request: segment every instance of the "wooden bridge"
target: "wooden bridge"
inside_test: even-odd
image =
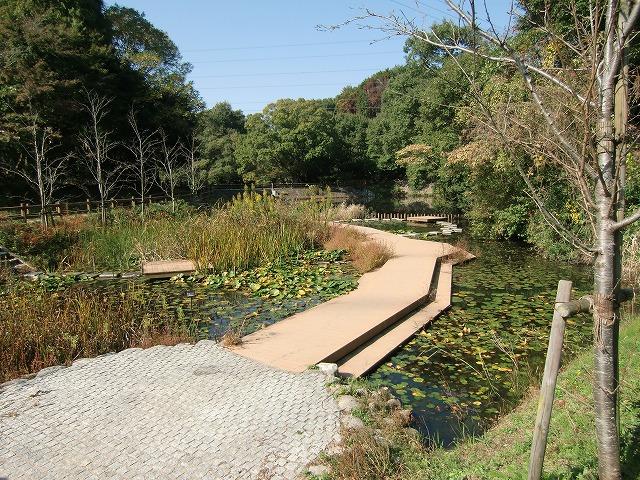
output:
[[[395,255],[380,268],[361,277],[358,288],[348,294],[331,300],[244,337],[241,345],[233,348],[236,353],[284,370],[300,372],[312,365],[323,362],[337,363],[340,375],[358,377],[373,368],[425,325],[450,306],[453,253],[457,259],[469,259],[474,257],[448,244],[411,239],[369,228],[357,226],[343,228],[356,228],[375,240],[385,243],[393,249]]]

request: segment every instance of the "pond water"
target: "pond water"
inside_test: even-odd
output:
[[[465,238],[466,248],[478,256],[476,260],[454,267],[452,307],[372,373],[370,379],[390,387],[394,394],[413,409],[417,428],[430,440],[440,445],[450,446],[463,436],[480,434],[502,413],[514,407],[533,382],[537,382],[543,369],[558,279],[568,279],[574,281],[574,297],[586,293],[591,277],[590,269],[546,260],[527,247],[511,242],[481,242]],[[565,360],[591,342],[591,320],[586,315],[569,319],[565,342]],[[428,232],[434,227],[413,227],[391,222],[371,225],[393,231]],[[428,236],[432,240],[457,241],[456,237]]]
[[[169,309],[176,312],[177,317],[181,317],[196,328],[194,335],[197,339],[218,339],[230,328],[240,328],[245,335],[265,327],[294,314],[312,307],[327,300],[317,295],[286,299],[256,297],[244,292],[218,290],[198,283],[180,283],[164,281],[155,282],[141,282],[137,288],[142,288],[154,302],[161,302]]]
[[[116,296],[124,291],[147,302],[151,311],[164,311],[180,325],[186,326],[190,335],[196,340],[208,338],[216,340],[229,330],[246,335],[296,313],[310,308],[336,296],[356,288],[358,275],[349,262],[343,259],[344,251],[312,251],[305,254],[240,272],[224,272],[193,278],[154,281],[117,279],[109,281],[95,280],[85,277],[77,279],[55,277],[43,280],[43,286],[53,289],[60,288],[80,282]]]

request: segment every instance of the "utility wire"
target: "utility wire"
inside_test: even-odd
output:
[[[369,56],[393,54],[399,54],[398,50],[392,50],[394,51],[371,52],[360,52],[340,54],[311,55],[297,56],[273,57],[252,58],[250,59],[242,58],[219,60],[191,61],[190,63],[195,65],[207,63],[225,63],[238,62],[261,61],[295,59],[323,58],[338,57],[352,57]]]
[[[367,67],[360,69],[327,70],[303,71],[277,72],[250,73],[244,74],[207,75],[190,76],[190,78],[220,78],[243,77],[262,77],[272,75],[298,75],[305,74],[328,73],[360,72],[385,70],[378,66],[373,66],[371,67]],[[387,68],[393,68],[392,66]]]
[[[290,47],[305,47],[309,46],[332,45],[363,43],[374,44],[377,40],[374,39],[370,40],[355,40],[339,41],[317,42],[302,43],[280,44],[239,47],[228,47],[208,48],[196,49],[180,50],[183,52],[199,52],[222,51],[254,50],[255,49],[281,48]]]

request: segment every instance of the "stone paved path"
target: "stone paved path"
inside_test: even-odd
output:
[[[195,344],[127,350],[121,353],[77,361],[69,368],[43,370],[35,379],[10,382],[0,386],[0,479],[288,479],[295,478],[338,434],[339,416],[336,402],[326,391],[323,375],[318,370],[295,374],[277,370],[236,355],[208,340]]]

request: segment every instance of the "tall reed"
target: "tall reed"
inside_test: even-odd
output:
[[[185,319],[181,319],[147,298],[135,287],[126,288],[118,294],[96,290],[94,286],[75,286],[63,291],[53,292],[9,282],[3,286],[0,298],[0,382],[53,365],[68,363],[79,357],[90,357],[112,351],[119,351],[128,347],[143,346],[160,343],[172,344],[189,339],[191,330]]]

